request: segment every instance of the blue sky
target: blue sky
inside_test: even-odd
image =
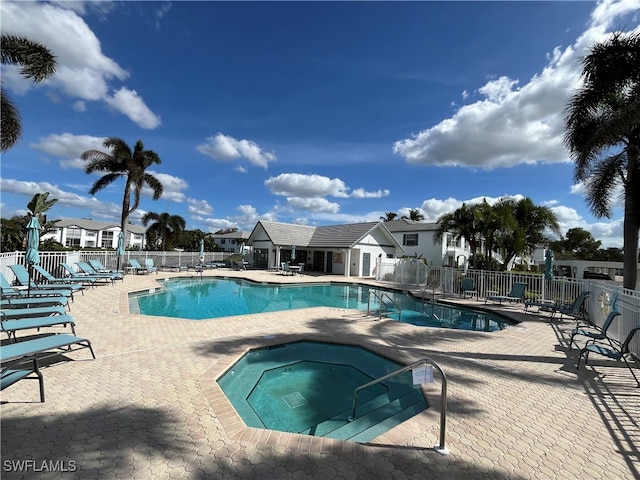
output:
[[[1,32],[23,34],[48,46],[59,60],[56,75],[37,86],[21,78],[13,67],[2,66],[2,82],[21,112],[24,133],[19,143],[2,157],[0,185],[2,218],[24,213],[33,194],[46,191],[59,200],[49,218],[82,218],[118,222],[124,183],[120,181],[91,197],[87,192],[98,177],[85,174],[80,156],[87,149],[101,149],[104,137],[121,137],[132,146],[140,139],[163,160],[151,170],[164,184],[165,194],[156,202],[146,191],[132,220],[135,224],[147,210],[183,216],[189,229],[212,231],[232,227],[250,231],[259,219],[313,225],[376,221],[389,210],[402,215],[418,208],[430,222],[468,202],[525,196],[554,210],[564,231],[575,226],[587,229],[606,246],[622,247],[622,203],[615,208],[611,219],[594,219],[583,201],[582,186],[573,183],[573,166],[562,143],[564,105],[580,83],[580,58],[610,31],[637,29],[640,22],[640,0],[595,2],[1,2]]]

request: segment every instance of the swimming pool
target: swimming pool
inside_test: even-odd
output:
[[[258,284],[244,280],[220,278],[196,278],[175,278],[161,281],[161,288],[129,294],[130,312],[156,316],[162,316],[194,320],[200,320],[233,316],[322,306],[361,310],[367,311],[368,304],[373,311],[380,308],[379,298],[382,291],[390,301],[383,311],[386,317],[421,326],[490,331],[501,330],[510,324],[508,320],[496,314],[438,304],[426,304],[410,295],[402,292],[381,289],[358,284],[325,283],[303,284]],[[370,298],[370,292],[378,293]]]

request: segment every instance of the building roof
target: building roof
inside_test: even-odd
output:
[[[207,235],[214,239],[248,239],[250,234],[248,233],[250,232],[242,231],[234,231],[236,232],[232,232],[220,234],[211,234]]]
[[[316,227],[274,222],[260,221],[255,227],[262,226],[273,245],[318,248],[350,248],[357,244],[363,237],[376,228],[385,227],[379,222],[370,222]],[[386,235],[396,242],[387,230]]]
[[[120,225],[118,223],[108,222],[103,222],[85,219],[76,219],[70,218],[68,219],[62,219],[55,223],[55,228],[76,227],[86,230],[101,231],[112,229],[120,229]],[[146,227],[130,224],[127,227],[127,231],[137,234],[146,234]]]
[[[420,222],[414,221],[407,219],[398,219],[400,220],[385,221],[384,224],[390,232],[394,233],[399,232],[406,232],[429,231],[436,231],[438,228],[438,224],[435,222]]]

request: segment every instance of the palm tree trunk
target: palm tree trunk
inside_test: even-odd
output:
[[[633,173],[630,167],[627,182],[628,186],[625,193],[625,211],[623,229],[624,244],[623,261],[623,288],[635,289],[636,287],[638,268],[638,252],[640,225],[640,214],[637,210],[640,206],[636,205],[634,192],[632,191],[634,188],[633,182],[637,182]],[[633,165],[632,161],[629,165]]]

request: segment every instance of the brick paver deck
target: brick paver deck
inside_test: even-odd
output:
[[[86,349],[69,355],[70,361],[54,363],[43,368],[47,401],[39,404],[36,382],[22,381],[2,392],[1,420],[2,478],[65,478],[110,479],[180,478],[199,479],[474,479],[640,479],[640,392],[627,369],[592,357],[589,366],[576,372],[577,350],[567,351],[567,335],[572,322],[549,323],[546,315],[524,314],[522,306],[495,307],[522,322],[499,332],[489,333],[419,327],[386,320],[378,321],[358,311],[329,308],[317,308],[232,317],[206,321],[191,321],[129,314],[127,293],[154,287],[158,278],[196,274],[163,273],[131,276],[113,286],[101,286],[77,296],[70,309],[77,325],[77,335],[91,339],[98,359],[92,361]],[[439,439],[439,415],[434,407],[407,421],[366,445],[245,427],[216,386],[215,377],[250,347],[297,338],[327,338],[366,345],[410,362],[426,356],[441,364],[448,378],[447,456],[432,451]],[[222,269],[206,271],[205,275],[239,276],[263,281],[286,282],[329,280],[342,281],[342,276],[286,277],[263,271],[234,272]],[[439,381],[429,393],[430,401],[438,399]]]

